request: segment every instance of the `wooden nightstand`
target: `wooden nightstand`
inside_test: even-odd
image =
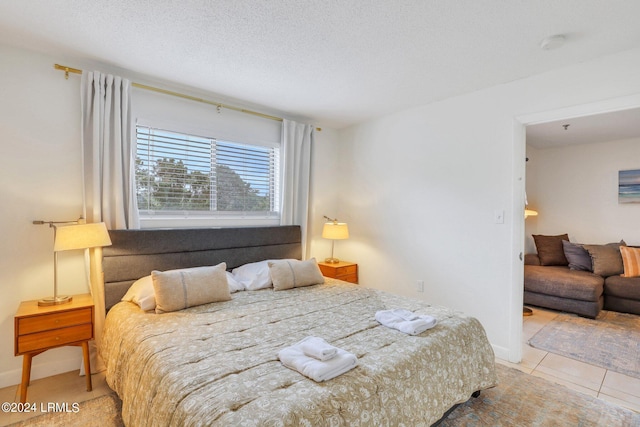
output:
[[[15,356],[24,355],[20,399],[21,404],[26,402],[27,388],[30,381],[31,362],[33,357],[49,349],[64,346],[82,346],[86,376],[87,391],[92,391],[88,341],[94,338],[94,304],[90,294],[75,295],[70,303],[52,306],[40,307],[37,300],[21,302],[14,319],[15,331]]]
[[[337,263],[318,262],[321,271],[324,276],[341,280],[353,283],[358,283],[358,266],[356,263],[341,261]]]

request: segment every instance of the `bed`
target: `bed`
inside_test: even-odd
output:
[[[227,263],[229,269],[260,260],[301,257],[299,226],[228,229],[110,231],[113,246],[104,249],[105,300],[108,311],[100,352],[107,368],[107,383],[122,399],[122,417],[127,426],[165,425],[276,426],[341,426],[396,425],[429,426],[439,421],[450,408],[469,399],[472,394],[496,385],[494,355],[481,325],[476,319],[451,310],[329,278],[322,284],[279,291],[268,289],[232,293],[231,300],[201,305],[170,313],[157,314],[144,311],[133,303],[119,301],[132,283],[154,269],[163,270]],[[279,350],[309,335],[318,336],[358,356],[358,367],[329,381],[318,383],[282,365],[277,356]],[[412,336],[380,325],[374,318],[376,311],[399,307],[436,317],[439,324],[420,335]]]

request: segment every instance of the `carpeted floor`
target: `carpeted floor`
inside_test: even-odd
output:
[[[598,427],[602,426],[631,427],[640,425],[640,414],[576,392],[547,381],[498,364],[497,369],[500,383],[496,388],[483,391],[479,398],[473,399],[457,408],[440,426],[446,427],[494,427],[509,426],[546,427],[550,426],[575,427]],[[85,426],[118,427],[123,425],[120,415],[121,401],[113,394],[81,403],[79,413],[47,414],[14,425],[14,427],[32,426],[51,427]]]
[[[598,366],[640,379],[640,316],[609,311],[602,311],[596,319],[589,319],[567,314],[560,314],[538,332],[528,343],[533,347]]]

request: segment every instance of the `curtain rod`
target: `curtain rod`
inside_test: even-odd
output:
[[[233,106],[222,103],[210,101],[205,99],[192,96],[168,90],[142,84],[133,82],[131,86],[143,89],[168,95],[190,100],[216,106],[219,108],[223,108],[240,112],[276,121],[282,122],[283,118]],[[69,79],[69,73],[82,74],[82,70],[69,67],[57,64],[54,64],[54,69],[65,71],[65,79]],[[316,128],[317,131],[321,131],[321,128]]]

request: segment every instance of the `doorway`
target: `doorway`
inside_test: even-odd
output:
[[[514,174],[513,199],[514,203],[512,210],[514,217],[512,221],[513,253],[520,255],[514,257],[512,268],[512,278],[513,288],[510,313],[511,320],[510,327],[509,362],[518,363],[522,360],[522,351],[523,323],[522,316],[523,294],[523,261],[525,250],[531,250],[531,242],[526,242],[525,235],[529,230],[525,227],[524,214],[524,206],[526,186],[526,172],[527,128],[539,125],[552,124],[558,122],[560,126],[571,120],[581,120],[581,118],[590,117],[640,108],[640,94],[639,94],[582,105],[515,117],[514,124]],[[538,221],[542,224],[544,209],[540,205]],[[545,234],[539,227],[535,232]],[[530,200],[532,208],[534,200]]]

